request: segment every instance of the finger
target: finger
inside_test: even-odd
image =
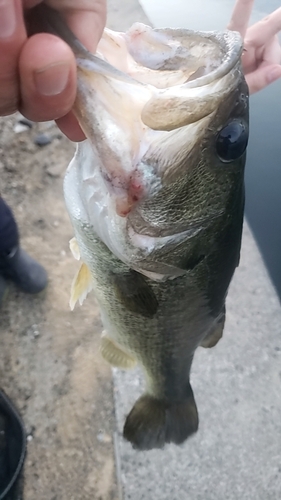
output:
[[[230,21],[227,27],[229,30],[238,31],[244,39],[245,34],[247,30],[253,6],[254,0],[236,0],[236,3],[234,7]]]
[[[0,3],[0,115],[5,115],[13,113],[17,108],[19,97],[19,85],[17,68],[18,58],[21,48],[26,38],[26,34],[25,29],[21,4],[21,0],[2,0]]]
[[[95,52],[106,22],[106,2],[103,0],[80,0],[79,4],[77,4],[77,0],[61,0],[58,4],[58,0],[46,0],[46,3],[53,8],[61,11],[68,25],[78,38],[90,51]]]
[[[21,112],[30,119],[36,121],[44,121],[58,118],[65,115],[71,108],[75,99],[76,89],[76,66],[74,57],[72,52],[68,45],[60,39],[50,34],[42,33],[33,36],[27,40],[22,50],[19,61],[19,65],[21,88],[21,97],[22,99],[20,107]]]
[[[281,66],[275,65],[262,65],[255,71],[246,75],[246,79],[249,89],[250,94],[256,93],[275,81],[281,78]]]
[[[279,42],[277,35],[275,35],[270,42],[266,46],[263,52],[263,60],[268,63],[271,64],[280,64],[281,60],[281,50]]]
[[[274,37],[281,29],[281,7],[257,23],[250,27],[247,33],[247,42],[251,43],[254,42],[259,46],[266,44],[268,40]]]

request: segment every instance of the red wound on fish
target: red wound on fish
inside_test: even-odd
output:
[[[129,188],[128,191],[129,197],[134,203],[138,202],[143,195],[144,193],[144,188],[142,183],[141,182],[140,175],[139,173],[135,173],[130,180],[129,184]]]
[[[140,176],[137,172],[129,181],[127,191],[127,196],[120,198],[116,199],[116,210],[117,214],[121,217],[125,217],[129,214],[136,203],[142,198],[144,193],[144,189],[142,184],[140,180]]]

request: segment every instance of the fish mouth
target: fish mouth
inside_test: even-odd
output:
[[[140,105],[142,123],[154,130],[172,130],[183,125],[197,121],[203,113],[199,108],[202,100],[206,104],[206,93],[202,88],[220,80],[230,73],[240,60],[243,48],[241,35],[237,32],[227,30],[223,32],[197,32],[190,30],[164,28],[160,29],[154,29],[141,23],[136,23],[125,33],[105,29],[99,44],[96,56],[86,51],[77,55],[78,68],[82,71],[81,77],[89,72],[110,80],[113,87],[118,82],[123,83],[124,93],[129,91],[127,85],[133,85],[138,99],[143,93]],[[159,109],[163,119],[157,123],[155,116],[156,105]],[[120,90],[116,88],[112,95],[112,99],[118,95]],[[209,97],[213,99],[215,93],[208,88]],[[172,120],[171,108],[176,108],[174,112],[175,116]],[[194,108],[193,113],[190,109],[190,99]],[[196,103],[191,99],[196,96]],[[139,111],[135,103],[135,111]],[[93,77],[92,84],[96,85]],[[197,92],[190,90],[197,88]],[[103,89],[97,89],[102,93]],[[107,98],[111,98],[107,92]]]
[[[78,75],[78,92],[74,110],[87,137],[93,145],[93,169],[98,164],[105,187],[114,201],[115,209],[118,216],[127,217],[134,207],[161,187],[164,173],[160,163],[153,166],[146,162],[147,153],[151,150],[151,144],[165,142],[165,134],[174,133],[188,126],[194,126],[196,131],[204,118],[210,116],[218,107],[224,97],[236,84],[240,75],[239,64],[242,48],[242,42],[239,33],[228,31],[223,33],[211,32],[196,32],[178,29],[154,29],[136,22],[126,33],[119,33],[106,29],[100,42],[96,55],[89,54],[84,48],[77,53]],[[189,130],[189,137],[194,137],[198,134]],[[176,137],[174,149],[177,143]]]
[[[125,34],[105,29],[95,54],[91,54],[74,36],[56,13],[46,6],[40,7],[53,32],[58,33],[72,48],[76,56],[78,71],[78,88],[74,111],[86,136],[92,145],[92,173],[98,169],[105,189],[114,201],[116,214],[124,218],[144,199],[161,188],[165,169],[165,162],[161,160],[150,166],[146,160],[153,148],[163,149],[167,134],[174,133],[172,140],[175,157],[178,142],[182,141],[185,134],[176,133],[189,125],[188,138],[190,144],[194,142],[203,119],[209,116],[216,110],[226,94],[232,91],[240,76],[239,62],[242,51],[242,40],[240,34],[232,31],[218,32],[197,32],[190,30],[165,28],[155,29],[137,22]]]
[[[230,72],[240,58],[242,51],[242,40],[240,34],[232,31],[218,32],[202,32],[189,30],[168,28],[154,29],[141,23],[136,23],[125,33],[120,33],[105,29],[103,36],[98,47],[98,54],[121,72],[124,72],[139,82],[152,85],[160,89],[164,89],[183,84],[185,89],[203,86],[223,77]]]

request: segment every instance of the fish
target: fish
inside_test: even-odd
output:
[[[168,443],[181,444],[198,430],[199,422],[198,411],[190,381],[191,367],[196,349],[200,346],[207,348],[215,346],[222,336],[225,322],[225,303],[230,281],[239,262],[244,209],[244,172],[249,131],[249,92],[241,67],[242,41],[237,32],[205,32],[167,28],[153,28],[136,22],[126,33],[105,29],[95,55],[89,53],[56,15],[47,10],[45,16],[53,30],[69,43],[77,59],[78,84],[74,112],[87,139],[79,144],[64,178],[64,197],[75,235],[70,244],[73,255],[81,264],[72,284],[70,305],[72,309],[93,289],[99,305],[103,327],[100,349],[103,357],[113,366],[126,369],[139,365],[143,371],[146,382],[145,392],[135,403],[125,421],[123,435],[138,451],[162,448]]]

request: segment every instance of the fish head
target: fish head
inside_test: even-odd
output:
[[[78,146],[77,155],[68,169],[76,171],[83,214],[88,224],[116,256],[131,267],[152,277],[177,276],[177,263],[175,259],[163,261],[163,251],[170,253],[203,232],[232,209],[233,201],[242,184],[248,133],[248,90],[241,68],[242,40],[237,32],[197,32],[180,29],[154,29],[136,22],[126,34],[105,30],[94,59],[85,53],[77,54],[78,76],[78,91],[74,110],[88,140]],[[66,200],[71,212],[71,196],[66,188]],[[155,265],[162,260],[162,265]]]

